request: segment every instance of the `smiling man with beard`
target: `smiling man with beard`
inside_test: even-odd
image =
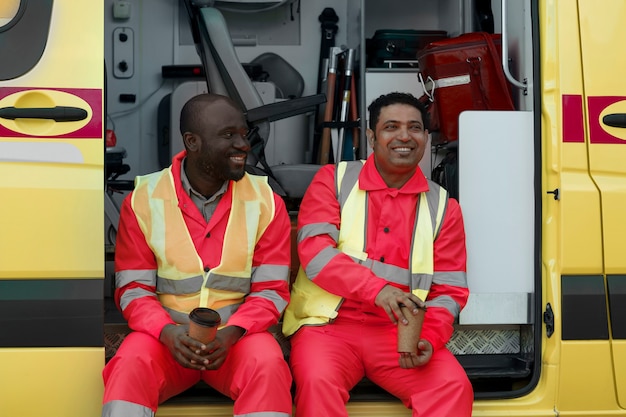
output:
[[[234,415],[281,417],[292,415],[291,376],[278,343],[267,329],[277,322],[289,300],[288,279],[290,260],[290,222],[283,200],[271,191],[266,178],[247,174],[244,169],[250,145],[247,139],[248,127],[242,112],[231,99],[220,95],[204,94],[191,98],[182,109],[180,124],[185,150],[174,157],[171,166],[160,172],[137,177],[134,191],[123,201],[115,259],[116,281],[115,299],[132,331],[126,338],[103,372],[105,387],[102,416],[154,416],[159,404],[202,380],[234,400]],[[196,307],[209,307],[220,313],[221,325],[214,340],[205,344],[188,336],[189,313]]]
[[[301,203],[298,220],[298,251],[301,267],[292,289],[291,301],[285,312],[282,332],[291,338],[290,363],[296,386],[296,417],[347,416],[346,407],[350,391],[364,376],[397,397],[418,416],[440,416],[469,417],[472,411],[473,391],[464,369],[445,347],[452,334],[454,322],[467,300],[465,236],[462,216],[458,201],[449,198],[446,191],[425,177],[418,165],[425,152],[428,133],[426,113],[420,102],[410,94],[391,93],[377,98],[369,107],[371,125],[366,134],[374,153],[365,161],[352,161],[322,167],[313,180]],[[398,327],[409,324],[402,306],[411,306],[406,313],[416,315],[427,306],[420,339],[415,341],[410,351],[397,352]]]

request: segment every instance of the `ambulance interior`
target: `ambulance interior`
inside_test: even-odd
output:
[[[105,0],[106,127],[118,138],[115,146],[107,151],[109,187],[106,200],[105,342],[108,360],[128,329],[113,303],[113,261],[117,210],[134,177],[168,166],[172,156],[183,149],[177,124],[181,106],[193,95],[207,91],[228,95],[242,104],[251,123],[259,127],[260,143],[248,161],[254,172],[267,171],[259,152],[263,151],[277,191],[286,198],[291,216],[296,217],[298,200],[320,165],[320,120],[329,102],[326,93],[328,74],[320,71],[321,13],[331,7],[338,17],[333,50],[345,61],[349,53],[354,54],[354,90],[356,113],[331,129],[330,163],[342,159],[366,158],[370,154],[365,138],[367,104],[382,93],[402,90],[421,97],[424,93],[417,62],[393,62],[374,67],[367,64],[366,42],[380,29],[443,30],[449,38],[490,27],[502,36],[502,54],[515,105],[515,111],[467,111],[460,115],[458,143],[438,143],[437,132],[432,132],[429,149],[420,165],[427,178],[449,152],[458,152],[458,196],[464,215],[467,239],[470,299],[460,318],[449,347],[468,372],[478,397],[517,396],[532,389],[538,378],[541,331],[539,243],[538,155],[533,77],[534,70],[532,12],[529,0],[418,0],[410,2],[402,0],[240,0],[225,1],[191,0]],[[365,382],[353,391],[353,397],[374,400],[388,396]],[[170,401],[181,401],[196,394],[193,390]]]

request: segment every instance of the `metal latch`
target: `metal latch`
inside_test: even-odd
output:
[[[543,314],[543,320],[546,326],[546,334],[549,339],[551,336],[554,332],[554,314],[550,304],[549,302],[546,306],[546,310]]]

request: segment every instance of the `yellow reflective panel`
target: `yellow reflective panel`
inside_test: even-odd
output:
[[[4,26],[10,22],[16,15],[19,9],[20,4],[22,0],[2,0],[0,3],[0,28]]]

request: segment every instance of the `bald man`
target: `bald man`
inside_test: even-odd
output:
[[[132,332],[126,338],[103,372],[105,387],[102,416],[154,416],[159,404],[202,380],[212,387],[233,399],[235,416],[283,417],[292,415],[291,376],[281,350],[268,328],[277,322],[289,300],[288,278],[290,261],[290,222],[283,200],[271,191],[266,178],[247,174],[244,169],[250,146],[247,136],[249,129],[241,109],[228,97],[211,94],[203,94],[191,98],[181,110],[180,127],[185,150],[173,157],[172,166],[158,172],[136,178],[134,191],[123,201],[115,254],[116,286],[115,299]],[[189,313],[196,307],[209,307],[220,313],[221,323],[214,341],[205,344],[188,336]]]

